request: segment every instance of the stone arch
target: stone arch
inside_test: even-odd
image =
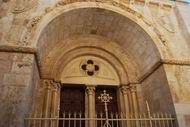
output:
[[[110,5],[108,1],[108,3],[94,2],[83,2],[77,3],[79,2],[70,3],[68,2],[67,4],[65,3],[59,7],[59,6],[52,9],[51,8],[49,13],[49,11],[45,12],[45,14],[36,17],[37,19],[37,29],[36,27],[32,33],[31,31],[31,38],[32,46],[37,47],[35,46],[39,47],[43,44],[36,43],[39,42],[39,41],[44,29],[56,18],[68,12],[76,9],[91,8],[96,8],[108,10],[116,13],[125,17],[129,19],[142,29],[149,37],[155,45],[161,57],[162,58],[167,55],[168,55],[167,50],[162,41],[159,37],[160,36],[157,32],[156,34],[153,29],[155,29],[155,28],[151,26],[147,26],[147,24],[140,18],[138,18],[138,16],[136,16],[141,14],[132,9],[131,10],[126,6],[122,4],[122,7],[118,7],[113,4],[119,5],[119,3],[111,3]],[[125,9],[129,11],[126,11],[122,8],[127,8]],[[39,19],[41,21],[38,23]],[[141,16],[143,15],[139,16],[140,17],[143,17]]]
[[[158,37],[154,34],[153,33],[149,34],[147,34],[151,32],[147,29],[144,29],[146,25],[141,22],[133,15],[128,12],[123,12],[117,8],[116,9],[116,11],[113,11],[115,7],[106,4],[102,4],[99,8],[96,4],[92,2],[88,6],[84,3],[80,3],[80,7],[79,8],[79,3],[73,3],[72,5],[68,5],[62,6],[66,8],[65,9],[61,8],[57,8],[57,9],[61,9],[54,14],[53,11],[42,19],[44,20],[51,19],[51,20],[44,22],[43,21],[39,23],[40,28],[37,28],[36,32],[37,32],[36,36],[34,36],[33,41],[33,42],[37,41],[38,40],[37,46],[39,50],[38,55],[39,61],[40,66],[43,66],[45,56],[47,56],[50,50],[57,44],[63,40],[68,39],[66,38],[59,38],[60,34],[59,36],[58,34],[59,41],[58,39],[57,41],[55,36],[53,39],[48,37],[54,36],[56,32],[60,33],[60,31],[56,31],[48,35],[45,34],[52,30],[55,31],[54,27],[59,27],[59,25],[56,26],[54,23],[55,23],[61,19],[59,18],[70,15],[75,15],[75,13],[82,11],[86,9],[86,12],[88,12],[87,10],[97,11],[99,14],[99,12],[104,14],[109,17],[111,12],[111,16],[116,16],[116,19],[119,18],[119,25],[123,25],[123,21],[128,23],[124,29],[124,32],[128,31],[128,33],[133,33],[128,36],[130,37],[134,33],[138,33],[137,36],[139,35],[140,39],[135,38],[131,37],[132,38],[131,43],[124,42],[128,39],[124,38],[122,41],[122,37],[118,38],[114,32],[115,39],[112,36],[105,32],[107,34],[98,34],[98,36],[101,36],[107,38],[114,41],[124,49],[125,54],[128,54],[128,58],[132,60],[130,61],[135,61],[134,63],[140,67],[136,70],[138,70],[143,73],[141,74],[136,74],[136,77],[139,77],[145,74],[153,66],[158,62],[160,61],[161,57],[163,54],[162,49],[158,48],[158,46],[162,46],[160,41]],[[141,51],[140,49],[138,54],[135,50],[137,50],[139,46],[142,46]],[[151,63],[148,65],[146,64],[144,60],[148,60]],[[92,29],[90,34],[94,34]],[[65,36],[69,32],[65,31],[62,33],[66,32]],[[76,34],[71,34],[72,37]],[[128,44],[132,46],[129,48]],[[142,67],[142,63],[145,63],[143,66]],[[72,6],[75,8],[73,10]],[[60,26],[66,26],[64,25],[66,24],[62,25]],[[34,42],[34,47],[36,45]],[[101,30],[105,30],[107,29],[103,29]],[[82,32],[79,34],[83,34]],[[152,58],[154,58],[153,62]]]
[[[118,86],[121,84],[121,80],[120,77],[122,77],[118,75],[119,73],[114,66],[109,63],[109,61],[105,61],[105,59],[97,56],[87,55],[82,55],[84,56],[79,56],[70,60],[71,61],[67,62],[63,69],[63,70],[59,71],[62,72],[60,77],[61,81],[61,83],[80,84],[101,85],[109,85]],[[87,72],[90,72],[88,71],[89,70],[85,71],[87,69],[91,69],[89,68],[93,69],[91,72],[93,72],[91,76]],[[93,61],[93,64],[89,64],[88,66],[87,62],[89,60]],[[94,67],[94,66],[98,67],[97,72]],[[86,66],[85,67],[85,70],[83,68],[82,70],[82,66]]]
[[[97,56],[103,59],[104,59],[114,67],[118,73],[120,77],[120,83],[123,84],[127,84],[130,82],[135,82],[140,75],[137,69],[136,70],[137,66],[133,61],[131,61],[129,56],[128,55],[123,53],[124,52],[118,45],[111,41],[105,38],[93,35],[89,36],[76,36],[72,38],[68,39],[63,42],[56,45],[55,46],[48,55],[46,60],[42,64],[42,72],[44,72],[44,76],[47,78],[56,77],[55,80],[59,81],[60,75],[59,75],[64,68],[64,67],[68,62],[77,57],[84,55],[90,55]],[[55,69],[59,66],[59,70]],[[103,46],[102,43],[106,43]],[[115,51],[114,53],[111,51]],[[59,54],[59,56],[56,55]]]
[[[119,65],[119,67],[115,66],[120,79],[120,85],[141,84],[138,80],[146,74],[146,73],[150,74],[153,68],[159,63],[161,58],[167,53],[164,46],[161,41],[157,34],[153,31],[153,27],[149,26],[138,17],[135,13],[128,11],[122,10],[122,9],[109,4],[92,2],[83,2],[79,3],[74,3],[66,5],[56,8],[44,16],[42,20],[37,26],[36,33],[32,39],[33,45],[38,48],[38,52],[39,66],[41,70],[43,79],[52,79],[60,82],[60,74],[64,70],[64,66],[72,60],[78,57],[86,55],[98,56],[111,63],[111,65]],[[90,21],[87,23],[88,17],[88,16],[93,14]],[[165,95],[156,100],[162,101]],[[88,27],[83,26],[89,23],[93,23]],[[152,79],[146,84],[151,85]],[[109,21],[114,24],[109,24],[106,26]],[[111,55],[110,60],[105,56],[110,56]],[[167,77],[165,75],[159,79],[165,78]],[[109,34],[109,30],[113,32],[112,34]],[[149,98],[154,99],[154,95]],[[165,84],[157,83],[162,86]],[[101,21],[104,24],[99,25]],[[99,51],[101,55],[97,55]],[[86,48],[85,51],[81,49]],[[72,54],[71,58],[69,53]],[[166,90],[169,94],[167,87]],[[111,61],[115,59],[115,62]],[[163,70],[161,73],[165,73]],[[121,67],[121,72],[119,71]],[[153,85],[149,87],[154,87]],[[79,26],[82,25],[82,28]]]

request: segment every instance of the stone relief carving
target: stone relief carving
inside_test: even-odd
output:
[[[12,13],[16,14],[20,13],[25,12],[31,9],[37,5],[37,0],[16,0],[14,8],[13,7]]]

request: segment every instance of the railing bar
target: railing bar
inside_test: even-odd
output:
[[[102,127],[102,123],[103,125],[102,120],[103,114],[101,112],[100,114],[101,122],[100,120],[101,124],[101,127]]]
[[[74,127],[76,127],[76,121],[78,120],[74,120]],[[76,113],[74,113],[74,118],[76,118]]]
[[[116,121],[116,126],[119,127],[119,121]],[[118,114],[116,112],[115,117],[116,115],[116,119],[118,119]]]
[[[80,119],[79,120],[79,127],[81,127],[81,121],[82,113],[80,111],[79,116]]]
[[[171,127],[173,127],[173,120],[171,120]],[[172,118],[172,116],[173,115],[169,114],[169,118]]]
[[[145,125],[144,123],[145,127],[147,127],[147,120],[144,120]],[[144,112],[143,117],[146,118],[146,114]]]
[[[154,114],[152,115],[154,120],[153,119],[154,123],[154,127],[157,127],[155,117],[156,119],[155,114]]]
[[[159,119],[158,122],[159,127],[161,127],[161,121]],[[160,118],[160,116],[158,112],[157,114],[157,118]]]
[[[121,112],[120,116],[121,118],[122,119],[123,119],[123,114]],[[121,126],[123,127],[123,121],[124,120],[121,120],[121,124],[122,124]]]
[[[97,127],[98,121],[98,120],[95,120],[95,127]],[[96,115],[96,119],[98,118],[98,114],[96,113],[95,117]]]
[[[71,114],[69,112],[69,118],[68,123],[68,127],[70,127],[70,116]]]
[[[132,115],[131,115],[128,117],[132,120],[130,121],[131,127],[133,127],[133,123],[132,118],[133,120]]]
[[[113,120],[111,120],[112,126],[113,127],[114,127],[113,122]],[[111,113],[111,118],[113,119],[113,113]]]
[[[166,122],[167,127],[169,127],[169,123],[167,119]],[[168,116],[166,112],[165,114],[165,118],[168,118]]]
[[[140,127],[142,127],[142,122],[140,119]],[[142,117],[140,113],[139,118],[141,119]]]
[[[42,126],[42,121],[40,119],[39,126],[40,127]],[[42,118],[42,113],[40,113],[40,118]]]
[[[64,122],[64,120],[60,120],[58,121],[62,121],[62,126],[64,127],[65,120]],[[62,113],[63,117],[64,119],[65,117],[65,113]]]
[[[162,123],[163,127],[165,127],[165,120],[162,120]],[[161,111],[161,119],[164,119],[163,113]]]

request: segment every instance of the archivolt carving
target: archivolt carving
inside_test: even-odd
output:
[[[30,31],[25,33],[29,33],[24,35],[26,37],[22,37],[25,39],[21,41],[23,41],[30,40],[27,38],[32,38],[29,36],[32,36],[32,31],[35,31],[35,27],[42,18],[43,17],[54,9],[63,7],[64,6],[68,4],[69,4],[77,2],[95,2],[97,3],[97,7],[98,7],[98,3],[103,3],[111,5],[122,9],[134,16],[136,18],[141,19],[144,23],[150,27],[152,27],[154,32],[156,33],[160,40],[164,43],[166,42],[166,39],[162,33],[157,27],[156,25],[151,22],[153,21],[151,21],[144,16],[144,14],[143,14],[131,7],[123,4],[123,3],[112,0],[101,1],[93,0],[74,0],[76,1],[70,0],[60,0],[62,1],[58,1],[56,5],[53,7],[48,7],[44,10],[44,14],[43,12],[40,16],[37,16],[32,19],[31,20],[27,26],[30,26],[28,27],[27,27],[27,31]]]

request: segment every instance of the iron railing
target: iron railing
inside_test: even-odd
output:
[[[100,114],[96,114],[96,117],[92,118],[89,118],[85,115],[81,113],[62,113],[62,117],[53,117],[47,118],[37,117],[25,118],[25,127],[176,127],[175,120],[175,119],[171,114],[163,113],[146,114],[136,115],[131,115],[128,119],[125,114],[121,113],[120,114],[116,113],[115,114],[111,113],[110,113],[108,118],[109,119],[105,118],[105,114],[101,113]],[[107,122],[108,120],[108,124]]]

